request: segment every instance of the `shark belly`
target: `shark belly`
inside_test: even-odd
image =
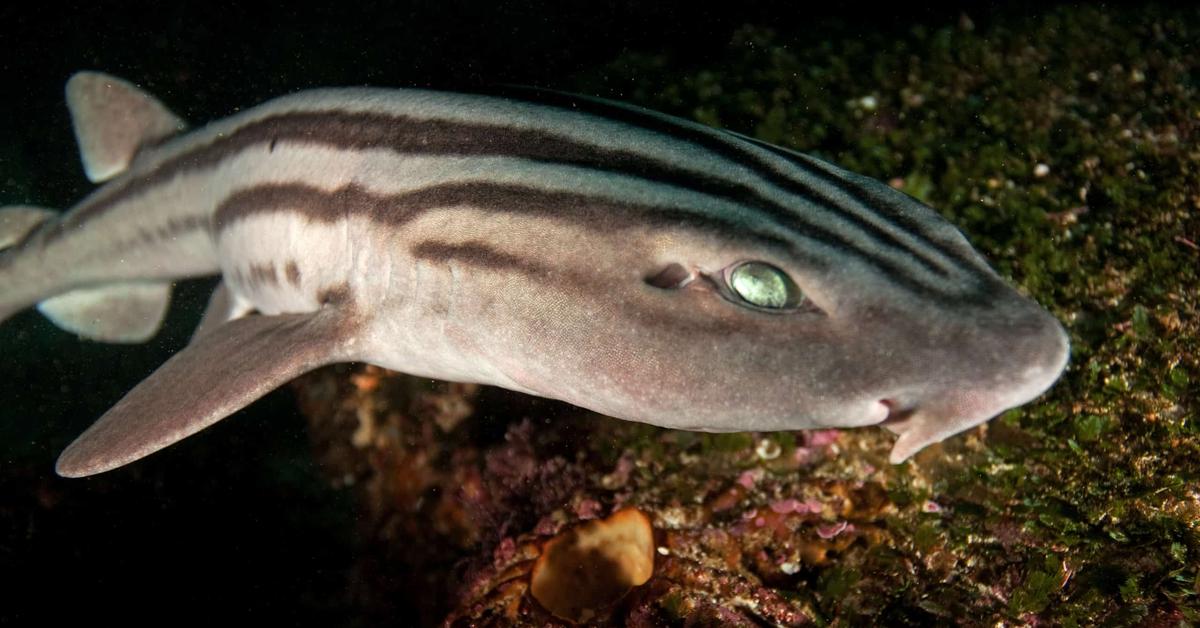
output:
[[[315,222],[298,213],[282,210],[249,216],[219,231],[215,238],[221,274],[228,290],[246,309],[269,315],[312,312],[332,303],[349,301],[360,286],[352,282],[358,251],[349,245],[350,235],[354,230],[349,220],[330,222]]]

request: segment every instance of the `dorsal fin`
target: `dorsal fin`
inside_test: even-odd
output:
[[[186,129],[186,124],[156,99],[128,82],[105,74],[85,71],[76,73],[66,83],[66,97],[86,174],[91,182],[102,182],[119,174],[127,168],[140,147],[163,139]]]

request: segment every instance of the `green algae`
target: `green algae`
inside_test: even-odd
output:
[[[887,473],[886,491],[899,512],[888,522],[897,539],[891,549],[851,552],[818,573],[814,590],[816,607],[835,625],[903,618],[1047,622],[1066,625],[1200,621],[1200,426],[1195,405],[1200,374],[1200,245],[1200,54],[1200,12],[1064,6],[1039,15],[961,16],[956,22],[865,35],[833,22],[819,41],[754,26],[741,29],[725,54],[699,68],[665,56],[627,54],[582,86],[821,156],[855,171],[879,178],[932,205],[956,224],[1001,273],[1055,313],[1072,334],[1072,363],[1062,380],[1045,397]],[[695,446],[710,460],[751,450],[757,438],[699,434]],[[843,450],[880,449],[887,441],[867,430],[843,434]],[[857,467],[825,463],[815,473],[851,479]],[[879,591],[886,602],[865,603],[855,589]],[[917,507],[930,499],[942,510],[932,515]],[[765,463],[743,455],[742,467]]]

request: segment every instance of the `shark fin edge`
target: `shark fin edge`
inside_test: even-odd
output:
[[[104,472],[137,460],[200,431],[244,407],[289,380],[319,366],[353,359],[349,353],[353,328],[339,312],[327,309],[312,313],[271,316],[250,316],[225,323],[183,349],[138,385],[70,445],[60,457],[55,470],[63,477],[82,477]]]
[[[161,327],[169,305],[172,287],[171,282],[138,281],[109,284],[73,290],[41,301],[36,308],[59,328],[91,340],[121,344],[142,343],[153,337]]]
[[[140,148],[160,141],[185,130],[186,124],[154,97],[124,80],[100,72],[82,71],[73,75],[66,84],[66,97],[85,172],[90,181],[97,183],[110,179],[127,169]]]
[[[212,294],[200,322],[194,331],[190,342],[195,343],[213,331],[220,328],[227,322],[241,318],[253,312],[253,307],[231,291],[225,282],[221,281],[217,285]]]

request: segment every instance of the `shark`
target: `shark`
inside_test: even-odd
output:
[[[510,88],[475,94],[412,89],[334,88],[294,92],[192,130],[155,97],[122,79],[89,70],[71,76],[64,89],[85,173],[98,187],[65,213],[23,204],[0,208],[0,321],[33,306],[63,330],[101,342],[143,343],[161,327],[175,280],[216,275],[219,281],[190,343],[124,396],[61,454],[55,470],[65,477],[88,476],[131,463],[220,421],[301,373],[332,363],[364,362],[423,377],[485,384],[560,400],[610,416],[677,429],[707,431],[765,431],[882,425],[896,434],[892,463],[1042,395],[1065,370],[1069,340],[1057,318],[1003,280],[955,227],[927,206],[887,185],[817,158],[745,136],[614,101],[545,90]]]

